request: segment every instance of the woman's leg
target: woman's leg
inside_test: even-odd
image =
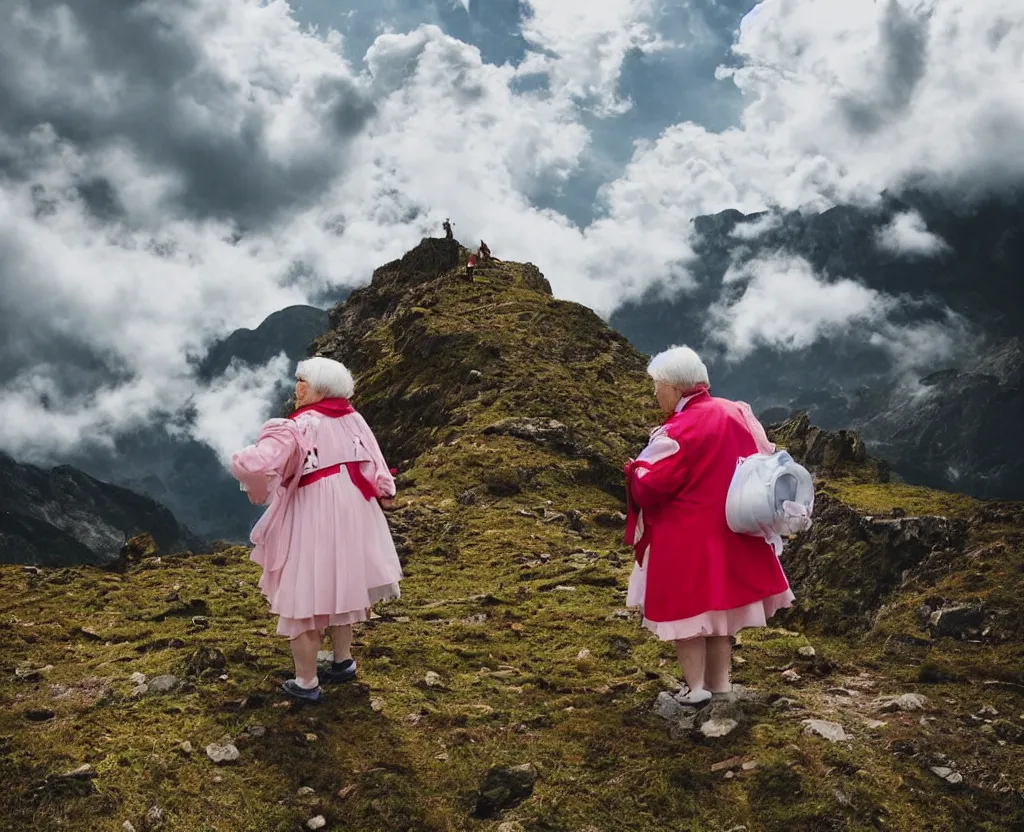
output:
[[[317,656],[321,643],[321,637],[318,630],[309,630],[291,639],[290,644],[295,665],[296,675],[296,681],[300,687],[308,689],[317,687],[319,683],[317,672]]]
[[[705,687],[706,640],[703,636],[694,638],[676,641],[677,656],[686,682],[690,690],[684,700],[696,702],[706,701],[710,696]]]
[[[353,637],[352,625],[340,625],[329,628],[333,652],[333,662],[340,663],[352,659],[351,649]]]
[[[731,689],[730,675],[731,663],[731,639],[727,636],[720,636],[706,638],[706,688],[714,693],[728,693]]]

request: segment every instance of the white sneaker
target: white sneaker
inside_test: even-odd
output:
[[[686,706],[700,706],[710,701],[712,697],[712,693],[705,689],[693,690],[689,690],[684,694],[680,694],[675,697],[676,701],[681,705]]]

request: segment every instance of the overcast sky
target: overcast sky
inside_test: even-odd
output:
[[[197,431],[223,454],[257,425],[271,383],[284,369],[232,376],[229,389],[196,392],[188,361],[233,328],[256,325],[271,311],[367,281],[373,268],[400,254],[451,216],[464,243],[485,239],[497,256],[540,264],[558,296],[584,302],[604,314],[656,282],[687,290],[691,217],[725,209],[824,208],[837,203],[873,203],[883,190],[914,184],[967,198],[1018,185],[1024,176],[1024,7],[1019,0],[720,0],[656,3],[651,0],[308,0],[294,4],[240,0],[111,1],[5,0],[0,18],[0,447],[23,459],[52,460],[84,441],[102,441],[192,401],[201,413]],[[745,345],[759,343],[751,321],[766,304],[781,318],[781,346],[806,344],[850,320],[884,321],[892,299],[863,289],[852,274],[827,285],[803,263],[784,259],[734,274],[750,286],[733,305],[712,310]],[[946,244],[908,214],[878,235],[880,248],[914,257],[939,255]],[[805,290],[802,305],[769,303],[778,284]]]

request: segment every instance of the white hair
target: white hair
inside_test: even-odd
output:
[[[685,346],[676,346],[657,354],[648,365],[647,372],[656,382],[661,382],[688,392],[700,386],[710,387],[707,368],[695,351]]]
[[[316,391],[328,397],[350,398],[354,392],[355,385],[351,372],[340,362],[322,356],[318,356],[298,362],[296,373],[296,378],[307,383]]]

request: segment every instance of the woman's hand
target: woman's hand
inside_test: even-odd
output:
[[[382,509],[386,511],[391,510],[395,507],[395,501],[394,497],[382,497],[378,499],[379,503]]]

